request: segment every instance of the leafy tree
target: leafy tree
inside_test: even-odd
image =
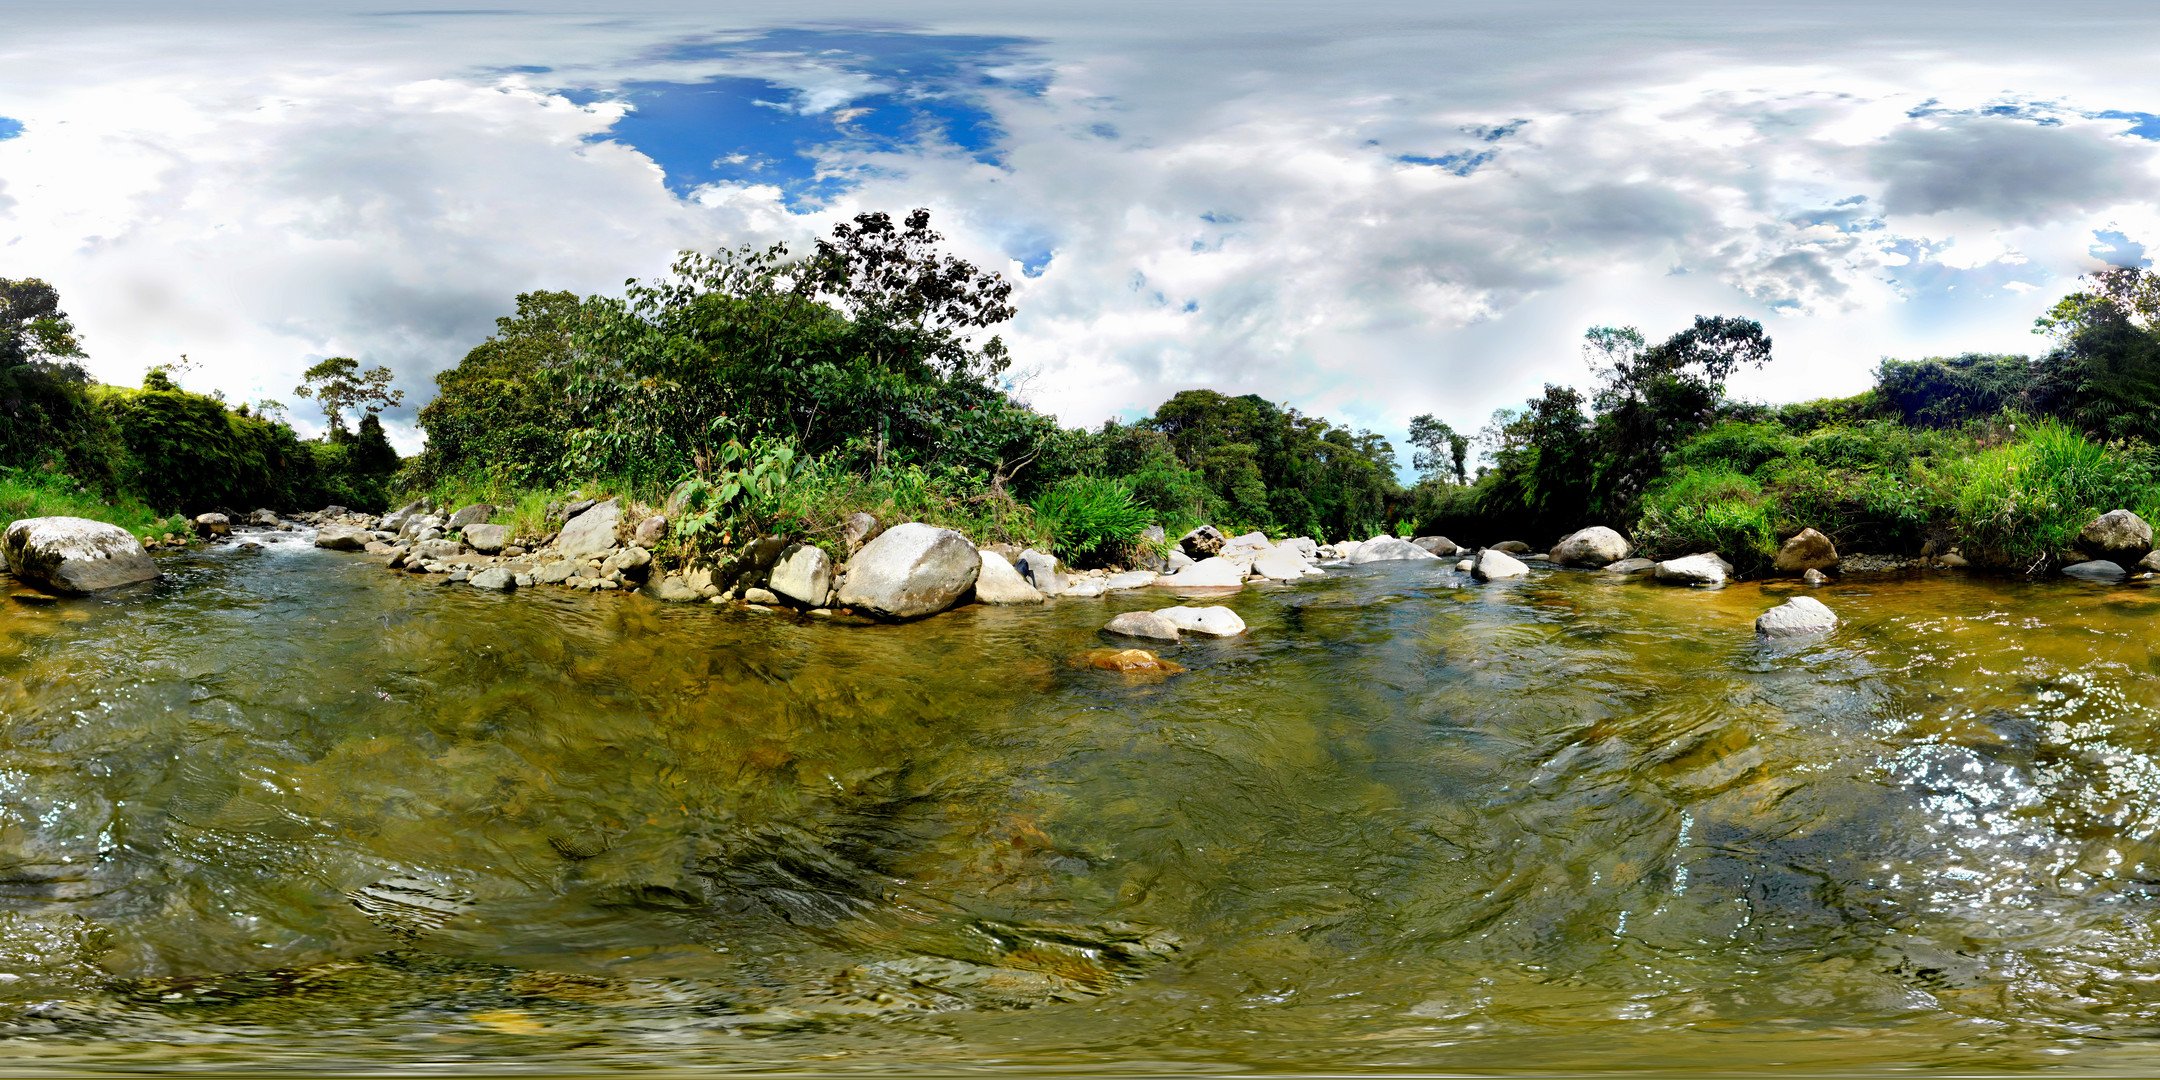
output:
[[[884,211],[864,213],[834,227],[831,240],[818,240],[814,256],[791,272],[798,295],[826,300],[850,316],[875,359],[895,355],[929,362],[943,378],[989,379],[1005,371],[1010,361],[1001,339],[994,336],[979,348],[972,345],[972,332],[1008,321],[1017,313],[1009,301],[1012,286],[998,274],[982,271],[965,260],[936,250],[943,237],[929,227],[930,211],[918,207],[898,226]]]
[[[358,361],[351,358],[332,357],[315,364],[304,372],[304,382],[293,391],[297,397],[315,399],[322,409],[334,438],[344,434],[343,418],[345,411],[359,409],[370,415],[402,403],[403,391],[389,389],[393,376],[387,368],[379,366],[361,372]]]
[[[1413,457],[1413,468],[1426,478],[1438,478],[1446,469],[1458,485],[1466,484],[1466,457],[1470,440],[1430,414],[1423,414],[1412,419],[1409,431],[1410,440],[1416,451]]]
[[[56,288],[37,278],[12,279],[0,278],[0,371],[31,363],[70,369],[63,376],[76,384],[88,381],[79,365],[67,362],[86,357],[70,317],[60,307]]]

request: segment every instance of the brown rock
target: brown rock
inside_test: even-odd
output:
[[[1075,657],[1076,665],[1132,673],[1178,674],[1186,670],[1182,666],[1160,658],[1151,652],[1140,649],[1091,649]]]
[[[1808,570],[1826,570],[1837,566],[1840,559],[1833,542],[1826,536],[1811,528],[1805,528],[1784,542],[1774,560],[1774,569],[1781,574],[1796,575]]]

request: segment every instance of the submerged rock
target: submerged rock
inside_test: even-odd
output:
[[[1114,635],[1171,642],[1180,641],[1180,632],[1178,626],[1163,615],[1153,612],[1133,611],[1123,613],[1113,618],[1102,628],[1104,632]]]
[[[1656,564],[1653,560],[1638,557],[1619,560],[1603,566],[1605,572],[1629,576],[1653,572]]]
[[[1549,554],[1551,561],[1564,566],[1601,567],[1626,558],[1631,546],[1623,536],[1613,529],[1603,526],[1593,526],[1570,534],[1553,547]]]
[[[1803,528],[1800,532],[1785,541],[1781,546],[1774,560],[1774,569],[1781,574],[1799,574],[1809,570],[1825,570],[1836,567],[1841,560],[1833,542],[1825,535],[1812,528]]]
[[[2134,564],[2152,549],[2153,528],[2135,513],[2125,509],[2115,509],[2100,515],[2084,526],[2078,537],[2078,547],[2096,561],[2110,561],[2119,564]]]
[[[650,585],[646,591],[651,596],[663,602],[676,603],[695,602],[704,598],[699,589],[693,587],[680,577],[669,575]]]
[[[1827,576],[1818,568],[1809,568],[1802,576],[1804,583],[1811,586],[1820,586],[1826,584],[1828,580]]]
[[[1180,606],[1162,609],[1154,612],[1181,631],[1220,637],[1234,636],[1247,630],[1244,621],[1230,608],[1218,605],[1203,607]]]
[[[1708,586],[1724,585],[1730,577],[1731,566],[1713,554],[1699,554],[1657,563],[1653,571],[1656,580],[1676,584]]]
[[[1437,555],[1409,541],[1390,536],[1375,537],[1360,545],[1355,553],[1348,560],[1351,565],[1362,565],[1384,561],[1413,561],[1438,559]]]
[[[87,593],[159,578],[160,574],[154,561],[133,534],[115,525],[74,517],[59,516],[23,519],[12,522],[0,538],[0,547],[9,571],[24,582],[70,593]]]
[[[1042,593],[1033,587],[1005,558],[995,551],[979,550],[980,570],[974,587],[977,602],[996,605],[1042,603],[1045,599]]]
[[[2115,562],[2104,560],[2093,560],[2065,566],[2061,571],[2063,575],[2093,580],[2120,580],[2126,577],[2127,573],[2123,567]]]
[[[1773,638],[1795,636],[1827,632],[1837,625],[1838,619],[1828,607],[1812,597],[1801,596],[1793,598],[1758,617],[1754,626],[1758,635]]]
[[[832,565],[826,553],[815,545],[797,544],[783,550],[773,566],[769,577],[769,587],[774,592],[804,605],[813,607],[823,605],[830,591],[832,579]]]
[[[839,603],[888,618],[914,618],[947,610],[975,585],[982,564],[976,547],[958,532],[911,521],[892,527],[864,546],[849,564]]]
[[[1074,662],[1082,666],[1125,672],[1175,674],[1185,671],[1182,666],[1160,658],[1153,653],[1143,649],[1093,649],[1078,655]]]
[[[590,506],[569,519],[558,536],[554,546],[566,558],[582,558],[601,555],[618,546],[618,534],[621,522],[621,505],[619,499],[611,499]]]
[[[324,525],[318,529],[315,541],[315,546],[332,550],[353,551],[363,551],[367,543],[375,540],[372,531],[352,526],[340,525]]]
[[[1528,566],[1505,552],[1492,548],[1485,550],[1479,554],[1471,570],[1472,576],[1481,581],[1528,576]]]

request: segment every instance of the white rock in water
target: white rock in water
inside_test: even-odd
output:
[[[1121,591],[1153,585],[1159,576],[1151,571],[1140,570],[1126,572],[1111,576],[1104,581],[1104,591]]]
[[[1577,531],[1562,539],[1550,552],[1550,560],[1558,564],[1569,566],[1600,567],[1626,558],[1630,549],[1628,541],[1613,529],[1603,526],[1594,526]]]
[[[1350,565],[1362,565],[1383,561],[1402,561],[1433,560],[1439,558],[1436,554],[1407,540],[1389,536],[1380,536],[1361,544],[1349,558]]]
[[[477,588],[499,591],[510,591],[517,587],[516,575],[504,567],[490,567],[473,574],[468,580],[470,585]]]
[[[1176,642],[1180,636],[1178,627],[1164,616],[1153,612],[1135,611],[1119,614],[1103,627],[1104,632],[1116,635],[1153,640]]]
[[[981,571],[981,559],[975,546],[960,533],[919,522],[909,522],[893,526],[865,545],[849,564],[839,598],[841,604],[889,618],[914,618],[947,610],[974,586]]]
[[[161,572],[133,533],[114,525],[76,517],[57,516],[14,520],[0,538],[0,547],[10,572],[25,582],[71,593],[86,593],[159,578]]]
[[[1458,572],[1467,573],[1473,572],[1476,564],[1475,560],[1466,558],[1457,562],[1455,568]]]
[[[1793,598],[1758,617],[1755,626],[1758,635],[1771,638],[1786,637],[1827,632],[1837,625],[1838,619],[1826,605],[1811,597],[1802,596]]]
[[[1221,637],[1239,635],[1247,629],[1244,621],[1230,608],[1218,605],[1202,607],[1180,606],[1159,610],[1155,613],[1182,631]]]
[[[986,604],[1031,604],[1044,602],[1045,596],[1036,589],[1001,555],[995,551],[981,550],[979,573],[974,587],[977,601]],[[776,569],[775,582],[777,587],[778,574]]]
[[[1013,566],[1030,585],[1045,595],[1059,595],[1066,586],[1065,576],[1059,570],[1058,560],[1052,555],[1030,548],[1019,553],[1013,561]]]
[[[1304,559],[1297,552],[1275,547],[1261,553],[1253,560],[1251,568],[1253,572],[1274,580],[1294,580],[1305,575],[1310,568]]]
[[[1722,560],[1712,555],[1700,554],[1656,563],[1653,573],[1656,580],[1671,583],[1693,585],[1724,585],[1728,579],[1731,567]]]
[[[366,544],[374,540],[372,531],[352,526],[338,525],[324,525],[318,529],[314,545],[333,550],[358,551],[364,550]]]
[[[2095,560],[2065,566],[2060,573],[2069,576],[2097,580],[2120,580],[2128,575],[2124,568],[2115,562],[2103,560]]]
[[[1233,561],[1220,557],[1209,557],[1173,574],[1158,578],[1156,584],[1176,588],[1243,588],[1245,572]]]
[[[1066,587],[1059,595],[1064,597],[1081,598],[1091,598],[1103,595],[1107,590],[1107,579],[1097,577],[1095,578],[1070,578]]]
[[[832,568],[828,555],[815,545],[800,544],[784,549],[770,571],[769,587],[772,591],[807,606],[821,606],[825,601],[831,586]]]
[[[1476,579],[1483,581],[1528,576],[1528,566],[1506,553],[1493,549],[1486,549],[1479,554],[1471,572]]]

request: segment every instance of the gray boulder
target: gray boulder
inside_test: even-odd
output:
[[[585,558],[600,555],[610,551],[618,545],[618,534],[621,523],[621,505],[619,499],[611,499],[590,506],[566,522],[555,543],[557,550],[566,558]]]
[[[1170,623],[1180,631],[1219,637],[1235,636],[1247,630],[1244,621],[1230,608],[1218,605],[1202,607],[1180,606],[1158,610],[1154,613]]]
[[[249,516],[249,523],[257,526],[274,527],[279,524],[279,518],[275,511],[268,509],[257,509]]]
[[[1160,641],[1177,642],[1180,638],[1180,632],[1177,626],[1167,618],[1155,612],[1135,611],[1123,613],[1115,617],[1101,629],[1106,633],[1121,636]]]
[[[644,547],[650,547],[658,544],[668,533],[670,526],[669,519],[660,515],[652,515],[639,522],[633,533],[633,542]]]
[[[408,556],[408,560],[431,561],[438,561],[464,554],[464,545],[457,541],[446,539],[434,539],[416,542],[412,545]]]
[[[0,550],[11,573],[26,583],[68,593],[82,594],[159,578],[160,574],[154,561],[133,534],[117,526],[82,518],[60,516],[23,519],[12,522],[0,537]]]
[[[842,604],[888,618],[903,619],[933,614],[948,609],[973,587],[981,571],[981,559],[974,545],[958,532],[911,521],[890,528],[869,543],[850,561],[839,597]]]
[[[1601,567],[1626,558],[1630,550],[1630,543],[1615,530],[1604,526],[1593,526],[1571,533],[1552,548],[1549,555],[1551,561],[1562,566]]]
[[[474,503],[461,508],[451,515],[445,524],[445,528],[453,531],[472,525],[485,523],[494,514],[496,509],[493,505],[484,503]]]
[[[517,587],[516,576],[509,570],[503,567],[488,567],[472,574],[468,581],[472,587],[496,591],[511,591]]]
[[[1385,561],[1402,561],[1433,560],[1439,557],[1432,552],[1409,541],[1390,536],[1381,536],[1363,543],[1349,559],[1350,565],[1361,565]]]
[[[1417,538],[1411,541],[1415,545],[1439,557],[1452,556],[1459,552],[1461,548],[1449,539],[1443,536],[1427,536]]]
[[[694,602],[704,599],[701,591],[689,585],[683,578],[670,575],[659,580],[648,587],[647,593],[660,601],[674,603],[685,603]]]
[[[1204,525],[1192,530],[1179,539],[1179,548],[1196,561],[1218,554],[1225,541],[1225,536],[1213,526]]]
[[[1489,548],[1479,553],[1471,572],[1474,578],[1481,581],[1510,578],[1527,577],[1528,566],[1505,552]]]
[[[2136,514],[2126,509],[2115,509],[2098,516],[2082,529],[2078,537],[2078,547],[2094,560],[2104,560],[2133,565],[2152,549],[2153,528]]]
[[[1312,567],[1295,552],[1276,547],[1260,553],[1254,560],[1251,568],[1253,572],[1273,580],[1287,581],[1302,578]]]
[[[864,512],[856,512],[848,515],[843,521],[842,532],[843,547],[850,557],[866,543],[878,535],[878,521],[874,516]]]
[[[1653,572],[1655,564],[1652,560],[1645,558],[1628,558],[1606,564],[1603,568],[1606,572],[1624,575],[1633,575]]]
[[[832,564],[825,552],[814,545],[796,544],[785,549],[775,562],[770,573],[769,588],[774,592],[806,606],[815,607],[824,605],[829,592],[832,578]]]
[[[1218,556],[1204,559],[1171,575],[1159,578],[1156,584],[1176,588],[1242,588],[1246,575],[1234,562]]]
[[[744,590],[743,598],[746,603],[768,606],[774,606],[780,604],[780,599],[778,595],[765,588],[753,586]]]
[[[1758,617],[1755,624],[1757,635],[1768,638],[1778,638],[1823,633],[1835,628],[1839,620],[1828,607],[1812,597],[1801,596],[1793,598]]]
[[[616,569],[628,575],[641,578],[645,577],[652,562],[651,552],[641,547],[633,546],[621,550],[604,562],[604,565],[611,565]]]
[[[1726,584],[1730,576],[1730,565],[1712,554],[1699,554],[1657,563],[1652,571],[1656,580],[1675,584],[1713,586]]]
[[[1307,560],[1316,560],[1319,556],[1319,546],[1312,538],[1300,536],[1286,539],[1273,545],[1278,549],[1292,552]]]
[[[578,563],[570,560],[559,560],[540,567],[531,574],[536,583],[547,584],[559,584],[576,575],[580,567]]]
[[[1840,558],[1833,541],[1813,528],[1804,528],[1781,545],[1773,564],[1777,573],[1788,575],[1799,575],[1808,570],[1827,570],[1837,566]]]
[[[2122,566],[2114,562],[2105,560],[2094,560],[2065,566],[2061,572],[2066,576],[2095,580],[2120,580],[2126,577],[2127,573]]]
[[[1160,576],[1153,571],[1135,570],[1114,575],[1104,580],[1104,592],[1121,591],[1153,585]]]
[[[1043,603],[1046,597],[1036,589],[998,552],[985,549],[979,551],[980,569],[975,585],[975,594],[978,602],[995,605]]]
[[[430,507],[428,501],[423,498],[409,503],[384,516],[378,523],[379,528],[394,532],[400,531],[406,521],[414,517],[425,515]]]
[[[371,531],[357,527],[341,525],[325,525],[318,528],[314,546],[333,550],[352,551],[363,551],[367,543],[375,539]]]
[[[486,554],[497,554],[505,547],[509,538],[509,527],[504,525],[482,524],[471,524],[464,527],[462,534],[464,540],[474,551]]]
[[[231,522],[226,514],[210,512],[197,515],[192,521],[197,533],[206,537],[225,536],[231,534]]]
[[[1065,576],[1059,571],[1057,561],[1054,556],[1032,549],[1027,549],[1020,552],[1013,560],[1014,569],[1033,587],[1046,595],[1057,595],[1063,592],[1066,586]]]
[[[1509,554],[1522,554],[1530,552],[1531,548],[1527,543],[1510,540],[1491,545],[1491,550],[1495,550]]]

